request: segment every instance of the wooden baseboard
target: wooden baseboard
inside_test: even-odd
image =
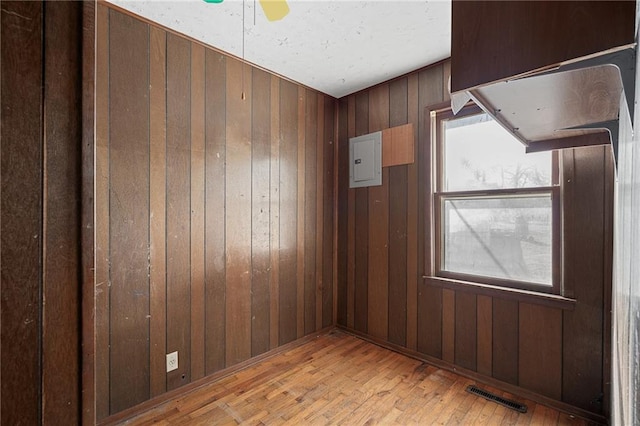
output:
[[[571,405],[536,393],[521,387],[498,380],[458,366],[430,356],[382,340],[350,328],[338,324],[336,328],[369,342],[393,351],[427,363],[442,369],[493,387],[498,388],[510,393],[553,408],[571,415],[577,416],[593,422],[601,424],[608,424],[608,420],[605,417]]]
[[[321,330],[291,342],[227,368],[179,388],[167,392],[163,394],[101,420],[97,424],[101,426],[114,425],[120,423],[159,406],[166,402],[180,397],[201,387],[236,373],[239,371],[259,363],[279,354],[283,353],[307,343],[323,335],[330,333],[336,327],[330,326]]]

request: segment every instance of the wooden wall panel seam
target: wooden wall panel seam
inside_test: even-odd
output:
[[[418,275],[418,265],[419,261],[418,250],[418,239],[422,237],[418,235],[418,222],[419,218],[418,211],[418,162],[407,165],[407,297],[407,325],[406,338],[407,348],[417,351],[417,304],[419,280]],[[418,105],[418,77],[415,73],[407,76],[407,105],[408,121],[414,125],[414,153],[417,153],[419,140],[418,131],[419,116],[421,112]]]
[[[190,193],[191,221],[190,238],[191,254],[190,258],[191,300],[191,347],[190,354],[191,380],[196,380],[205,376],[205,333],[204,326],[205,320],[204,291],[204,215],[205,155],[204,115],[205,53],[204,47],[194,43],[190,43],[191,51],[191,73],[190,86],[191,106],[190,114],[191,118],[190,135],[191,140]]]
[[[279,163],[280,157],[279,147],[280,141],[280,87],[278,78],[272,75],[271,79],[270,120],[270,195],[271,199],[270,220],[270,266],[271,270],[270,279],[270,292],[271,296],[270,307],[270,349],[276,348],[279,343],[279,253],[279,243],[280,197],[279,193],[280,171]]]
[[[227,130],[226,145],[226,216],[225,220],[227,237],[231,235],[234,239],[226,238],[225,256],[226,260],[226,365],[232,365],[250,358],[251,354],[251,278],[250,274],[251,262],[251,180],[246,177],[251,175],[251,156],[250,131],[251,109],[250,104],[252,97],[251,79],[244,76],[248,67],[240,61],[227,59],[227,89],[226,103],[227,117],[226,126]],[[242,92],[246,95],[244,100],[238,95]]]
[[[148,295],[149,284],[148,269],[148,189],[149,182],[148,157],[149,153],[148,104],[148,26],[128,16],[111,11],[110,26],[109,118],[110,122],[109,165],[110,193],[109,198],[111,291],[110,296],[110,411],[115,412],[132,406],[149,398]],[[131,49],[124,50],[113,46],[128,43]]]
[[[0,408],[3,423],[10,424],[28,423],[37,424],[43,421],[43,400],[42,395],[44,378],[41,364],[47,357],[43,333],[43,296],[46,275],[46,218],[43,214],[47,204],[46,185],[46,128],[45,104],[47,100],[49,82],[45,70],[47,48],[44,44],[46,16],[43,3],[0,2],[1,55],[0,59],[2,135],[0,147],[1,199],[1,274],[1,340],[0,365],[2,378]]]
[[[297,200],[297,126],[297,87],[289,82],[280,80],[280,110],[279,114],[280,147],[279,173],[280,171],[279,241],[279,343],[284,344],[295,340],[297,336]]]
[[[208,49],[205,53],[205,114],[206,118],[205,127],[206,178],[205,209],[205,316],[205,374],[209,375],[225,367],[226,341],[226,267],[224,251],[226,244],[226,225],[225,221],[226,209],[226,106],[226,62],[225,57]]]
[[[341,271],[341,264],[339,260],[339,242],[338,227],[340,222],[338,201],[340,192],[339,183],[339,173],[340,169],[339,156],[339,106],[337,100],[333,99],[331,101],[333,112],[333,154],[332,158],[333,162],[333,195],[332,200],[333,208],[332,245],[331,250],[333,254],[332,262],[333,266],[332,287],[333,300],[332,307],[333,313],[330,324],[334,326],[338,324],[339,310],[340,309],[339,298],[341,291],[339,288],[341,280],[340,273],[344,274],[345,272]]]
[[[108,87],[109,75],[109,24],[110,16],[109,9],[102,4],[97,4],[96,19],[96,124],[95,191],[95,300],[96,307],[95,318],[95,375],[96,385],[95,398],[96,412],[95,416],[97,420],[103,419],[109,415],[110,388],[109,361],[110,357],[109,340],[109,307],[111,282],[110,276],[109,195],[109,173],[110,169],[109,160],[109,104],[110,100]]]
[[[44,62],[43,131],[42,142],[43,154],[43,202],[42,219],[43,223],[42,244],[42,341],[41,345],[42,393],[42,418],[55,423],[79,423],[80,368],[77,362],[80,351],[80,266],[80,193],[81,171],[80,166],[82,117],[80,108],[81,102],[82,80],[75,75],[81,68],[81,40],[78,30],[82,24],[82,3],[44,3]]]
[[[408,165],[389,167],[389,249],[388,288],[389,295],[388,306],[389,311],[388,332],[389,340],[393,343],[406,346],[407,316],[407,284],[408,280],[407,271],[407,251],[408,243],[407,238],[408,198],[407,187]],[[402,78],[389,83],[389,126],[405,125],[408,121],[408,78]]]
[[[167,374],[167,389],[174,389],[191,381],[191,318],[192,314],[191,295],[192,290],[191,271],[192,266],[191,251],[191,176],[192,172],[191,155],[191,112],[191,42],[172,34],[167,34],[167,141],[166,157],[167,171],[166,179],[167,191],[166,199],[167,207],[166,219],[167,247],[166,251],[167,261],[167,353],[178,352],[178,368]]]
[[[368,197],[369,195],[368,188],[358,188],[354,190],[355,192],[355,238],[354,242],[355,254],[354,252],[355,272],[354,325],[356,330],[366,333],[368,326],[368,252],[369,248],[368,225],[368,220],[369,214],[368,210],[369,202]],[[360,136],[369,132],[369,92],[361,92],[355,96],[355,107],[354,116],[355,136]]]
[[[252,73],[252,120],[251,151],[252,161],[251,165],[252,173],[252,217],[251,270],[251,356],[256,356],[269,350],[270,299],[269,276],[269,249],[270,235],[269,231],[270,211],[270,182],[269,178],[270,144],[270,123],[271,79],[268,73],[253,68]]]
[[[297,339],[304,335],[304,290],[305,249],[304,240],[305,218],[304,214],[305,208],[305,170],[304,166],[305,162],[305,120],[306,90],[301,87],[297,87],[297,188],[297,269],[296,275],[297,293],[296,309],[297,327]]]
[[[333,177],[335,173],[334,154],[334,136],[335,126],[334,119],[335,115],[334,110],[335,106],[333,102],[326,101],[324,107],[324,132],[323,155],[327,169],[324,173],[323,178],[323,192],[325,195],[323,205],[323,215],[325,222],[323,229],[323,240],[324,244],[323,251],[323,287],[322,291],[323,309],[322,327],[327,327],[334,323],[334,282],[333,278],[335,271],[334,265],[335,249],[333,245],[334,225],[334,213],[333,208],[335,195],[333,189]]]
[[[356,193],[355,189],[348,189],[348,200],[346,200],[348,212],[347,227],[347,245],[348,243],[347,253],[347,326],[351,328],[355,328],[354,323],[355,297],[355,203],[355,197]],[[352,95],[347,98],[347,138],[355,137],[355,96]],[[347,147],[347,151],[346,158],[342,161],[349,162],[349,152]],[[348,184],[345,180],[344,185]],[[347,171],[349,167],[347,164]]]
[[[82,108],[81,173],[82,186],[81,193],[81,225],[80,256],[82,264],[81,287],[81,322],[82,328],[80,338],[82,354],[78,368],[81,372],[80,415],[78,421],[82,424],[96,424],[95,402],[96,398],[95,365],[95,261],[95,164],[96,136],[95,132],[96,102],[96,64],[97,6],[95,2],[82,2],[82,104]]]
[[[316,168],[316,234],[316,272],[315,295],[316,311],[315,326],[317,331],[322,328],[322,290],[324,285],[323,278],[323,265],[324,261],[323,254],[323,250],[325,242],[323,241],[324,219],[324,211],[322,207],[324,198],[324,187],[323,183],[324,169],[325,164],[323,144],[324,138],[324,126],[320,124],[324,122],[324,105],[325,99],[323,95],[317,96],[316,139],[316,159],[317,163]]]
[[[166,348],[166,171],[165,163],[166,153],[166,35],[164,31],[151,27],[150,48],[150,127],[151,131],[150,140],[150,298],[150,379],[151,397],[156,396],[166,391],[166,364],[165,360]]]
[[[435,66],[427,68],[416,73],[417,81],[417,143],[415,152],[417,160],[417,210],[418,214],[417,227],[417,252],[418,270],[427,273],[424,269],[428,267],[427,260],[431,252],[431,243],[428,237],[431,228],[425,223],[430,213],[431,200],[429,191],[431,178],[431,168],[429,122],[426,113],[427,107],[442,102],[442,63]],[[446,292],[442,289],[424,285],[424,281],[418,281],[417,311],[417,350],[438,358],[443,358],[446,353],[449,358],[451,348],[445,348],[443,344],[445,337],[443,318],[445,311],[445,296]],[[422,280],[420,271],[417,279]],[[428,189],[423,190],[423,186]]]

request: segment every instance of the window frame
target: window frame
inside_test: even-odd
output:
[[[431,278],[449,280],[466,284],[498,287],[508,290],[516,290],[562,296],[562,289],[562,198],[559,157],[557,150],[551,153],[552,168],[551,186],[526,188],[491,189],[456,191],[443,191],[444,181],[444,155],[443,120],[458,118],[485,112],[471,102],[465,106],[454,116],[449,105],[438,105],[433,108],[427,108],[426,118],[427,122],[429,149],[425,150],[425,163],[430,171],[427,177],[428,194],[425,198],[425,206],[428,223],[425,230],[429,250],[425,250],[426,255],[425,264],[427,275]],[[536,194],[550,195],[551,201],[552,228],[551,233],[552,244],[551,249],[552,264],[551,277],[551,285],[449,271],[443,269],[443,215],[444,201],[448,199],[466,199],[464,198],[518,195],[534,195]]]

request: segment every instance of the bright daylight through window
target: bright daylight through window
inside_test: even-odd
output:
[[[558,239],[554,218],[558,203],[554,169],[556,165],[551,152],[525,154],[525,147],[506,131],[487,114],[474,107],[454,116],[448,111],[432,115],[437,140],[435,162],[436,174],[433,203],[435,222],[436,276],[556,293],[557,284],[554,275],[555,239]]]

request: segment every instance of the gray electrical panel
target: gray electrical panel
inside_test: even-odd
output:
[[[377,132],[352,138],[349,140],[350,188],[374,186],[382,185],[382,131]]]

